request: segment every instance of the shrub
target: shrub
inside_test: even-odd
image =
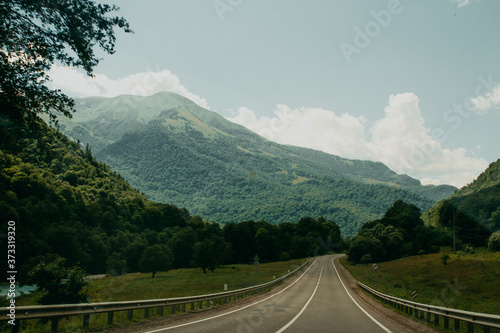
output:
[[[495,232],[490,236],[488,243],[488,247],[493,251],[500,251],[500,230]]]
[[[360,260],[361,263],[366,264],[371,263],[373,261],[372,257],[370,253],[363,255],[361,259]]]
[[[448,260],[450,259],[450,256],[448,254],[444,254],[441,256],[441,260],[443,263],[443,265],[446,265]]]

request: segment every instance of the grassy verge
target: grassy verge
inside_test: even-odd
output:
[[[157,273],[153,280],[150,274],[135,273],[117,277],[109,277],[89,282],[90,302],[119,301],[152,299],[190,296],[222,292],[227,284],[227,290],[235,290],[267,282],[284,275],[298,267],[304,260],[300,259],[281,262],[265,263],[258,266],[250,265],[230,265],[217,269],[212,273],[205,274],[199,269],[193,268],[172,270],[168,272]],[[50,332],[50,322],[40,320],[22,321],[22,332]],[[81,316],[75,316],[62,319],[59,324],[61,331],[82,332],[82,320]],[[125,312],[117,312],[114,317],[114,326],[121,326],[136,322],[145,321],[143,311],[135,311],[132,321],[127,320]],[[107,328],[107,313],[90,316],[90,331],[99,331]],[[31,305],[36,304],[36,299],[40,296],[39,292],[28,295],[22,295],[16,301],[16,306]],[[158,309],[150,309],[149,319],[159,318]],[[164,315],[170,315],[173,309],[165,309]],[[3,324],[0,328],[0,333],[9,327]],[[174,311],[179,312],[180,308]]]
[[[442,253],[410,257],[388,262],[380,263],[376,269],[371,265],[350,265],[345,258],[341,259],[342,264],[348,269],[355,278],[372,287],[378,284],[378,290],[387,294],[406,299],[411,300],[413,291],[417,291],[418,295],[417,302],[483,313],[488,313],[500,315],[500,286],[498,282],[500,277],[500,253],[485,253],[468,254],[460,253],[454,254],[447,252],[450,257],[445,265],[441,259]]]
[[[137,273],[114,277],[109,277],[89,282],[89,288],[90,302],[119,301],[153,299],[199,295],[220,292],[224,291],[224,285],[227,285],[227,290],[234,290],[268,282],[285,274],[299,266],[304,260],[290,260],[290,261],[267,263],[261,264],[257,267],[253,265],[229,265],[216,269],[213,273],[209,272],[205,274],[198,268],[179,269],[157,273],[153,280],[150,273]],[[16,306],[35,305],[39,292],[19,297],[16,301]]]

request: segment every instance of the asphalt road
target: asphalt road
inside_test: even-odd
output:
[[[216,314],[209,315],[203,318],[180,324],[174,324],[153,330],[145,331],[150,333],[169,332],[240,332],[244,333],[261,332],[361,332],[403,332],[402,328],[393,321],[381,316],[364,303],[360,298],[346,288],[338,273],[340,264],[334,260],[342,255],[331,255],[318,258],[306,271],[300,272],[292,283],[278,291],[272,291],[259,300],[242,306],[230,308]]]

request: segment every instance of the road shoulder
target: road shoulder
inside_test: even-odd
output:
[[[343,265],[339,262],[339,258],[334,259],[334,263],[342,280],[353,297],[362,302],[362,304],[374,312],[390,321],[393,325],[400,328],[397,332],[401,332],[406,331],[420,333],[433,333],[440,332],[422,323],[418,322],[411,318],[399,314],[391,309],[386,307],[365,292],[362,291],[357,284],[357,281]]]

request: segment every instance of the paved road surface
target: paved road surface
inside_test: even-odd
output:
[[[306,271],[298,273],[297,277],[293,283],[281,290],[268,293],[264,298],[246,305],[231,308],[204,318],[181,324],[174,324],[157,329],[146,331],[151,333],[170,332],[187,332],[191,333],[200,332],[239,332],[243,333],[262,332],[350,332],[403,332],[401,327],[375,313],[345,287],[338,274],[339,264],[335,259],[342,255],[331,255],[318,258]]]

